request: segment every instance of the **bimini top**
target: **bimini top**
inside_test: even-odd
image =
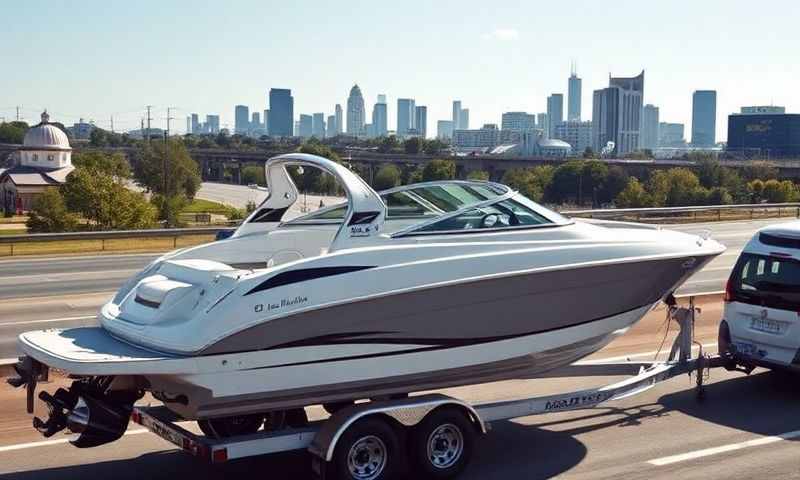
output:
[[[445,181],[425,182],[394,188],[377,193],[359,176],[342,165],[322,157],[305,154],[287,154],[270,159],[265,166],[269,196],[245,222],[243,228],[249,223],[275,223],[288,226],[337,224],[341,225],[330,247],[331,251],[363,244],[371,237],[381,234],[393,237],[477,232],[481,231],[567,224],[569,220],[537,204],[502,184],[482,181]],[[299,197],[297,188],[286,167],[290,165],[316,167],[334,176],[347,195],[347,202],[327,207],[286,222],[281,222],[284,213]],[[240,234],[248,233],[245,227]]]

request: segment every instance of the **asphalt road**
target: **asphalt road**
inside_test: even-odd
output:
[[[759,371],[750,376],[716,370],[711,372],[704,403],[697,403],[692,388],[693,380],[685,377],[671,379],[646,392],[590,410],[534,416],[493,423],[490,433],[478,441],[473,460],[462,479],[561,478],[573,479],[635,479],[800,478],[800,383],[781,375]],[[161,439],[132,427],[128,434],[116,443],[94,449],[80,450],[67,445],[64,436],[44,441],[29,427],[29,418],[24,412],[23,392],[0,387],[0,479],[35,480],[90,478],[138,479],[309,478],[309,457],[303,452],[257,457],[211,467],[183,453]],[[610,383],[614,377],[509,381],[447,390],[451,394],[475,403],[573,390]],[[660,343],[663,312],[654,312],[627,334],[595,357],[617,359],[622,353],[650,359]],[[704,305],[698,331],[699,342],[712,343],[720,307],[718,296]]]

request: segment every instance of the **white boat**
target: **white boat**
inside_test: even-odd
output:
[[[598,224],[568,219],[533,202],[504,185],[489,182],[447,181],[416,184],[376,193],[362,179],[340,164],[312,155],[290,154],[269,159],[266,168],[269,196],[228,239],[165,254],[127,282],[101,310],[99,327],[27,332],[19,336],[19,346],[26,359],[19,383],[31,383],[45,365],[81,377],[73,386],[43,400],[56,407],[49,420],[35,423],[46,436],[66,427],[82,434],[75,445],[92,446],[116,439],[123,433],[133,402],[147,391],[185,419],[200,419],[204,430],[220,437],[259,428],[268,412],[293,412],[312,404],[334,405],[364,398],[380,398],[425,390],[535,375],[589,356],[626,330],[725,247],[713,240],[642,225],[606,222]],[[290,171],[295,165],[318,168],[334,176],[347,195],[347,201],[286,222],[281,217],[299,196]]]

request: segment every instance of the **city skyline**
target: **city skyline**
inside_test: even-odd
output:
[[[166,127],[166,107],[171,107],[179,120],[199,111],[221,115],[221,125],[234,129],[234,104],[248,105],[253,112],[266,109],[265,94],[272,88],[291,88],[295,101],[294,114],[332,113],[333,104],[345,104],[349,88],[357,82],[368,100],[383,92],[389,96],[389,129],[395,130],[393,105],[397,98],[411,98],[428,107],[428,124],[450,119],[451,101],[458,98],[470,107],[471,127],[500,122],[503,111],[545,112],[548,95],[561,92],[568,100],[567,81],[572,61],[582,82],[582,118],[590,118],[592,92],[607,85],[608,74],[633,75],[643,69],[649,73],[644,102],[659,106],[662,120],[685,124],[691,132],[692,93],[696,90],[717,90],[716,140],[726,140],[725,117],[746,105],[784,104],[788,111],[800,111],[793,83],[800,71],[796,63],[777,62],[792,54],[791,21],[800,11],[800,6],[788,1],[760,19],[771,27],[767,34],[757,37],[735,34],[750,31],[752,21],[742,1],[725,2],[725,9],[714,2],[674,2],[637,14],[622,6],[612,29],[595,20],[609,13],[595,2],[580,2],[583,15],[575,17],[573,8],[504,4],[480,7],[483,14],[452,23],[453,5],[410,2],[404,6],[359,7],[357,15],[343,15],[336,6],[321,2],[303,12],[291,6],[244,2],[231,12],[195,5],[187,15],[184,3],[157,4],[164,18],[186,18],[185,22],[153,22],[147,3],[114,6],[112,16],[101,3],[91,1],[80,4],[47,4],[49,16],[39,16],[43,3],[29,2],[5,8],[9,28],[0,33],[0,40],[9,47],[8,70],[23,73],[0,77],[0,118],[13,119],[19,104],[23,118],[32,123],[45,107],[64,124],[91,119],[100,127],[109,128],[112,114],[117,131],[138,128],[146,104],[154,105],[153,127]],[[385,33],[388,26],[412,17],[421,21],[416,42],[400,42]],[[65,54],[58,45],[93,45],[93,55]],[[543,52],[531,46],[561,34],[558,51]],[[731,33],[721,35],[703,25],[702,18],[714,18]],[[302,36],[291,35],[300,23],[315,34]],[[317,39],[341,36],[337,42],[317,48]],[[212,36],[187,49],[182,44],[213,32]],[[380,61],[379,51],[393,50],[392,63]],[[36,62],[47,65],[51,75],[37,75]],[[569,21],[570,34],[558,33],[560,20]],[[34,17],[39,24],[35,35],[25,28]],[[514,20],[528,14],[539,20],[527,24]],[[175,121],[171,130],[184,131],[184,121]],[[381,37],[381,42],[362,42],[368,36]],[[265,42],[263,32],[264,19],[270,19]],[[443,63],[438,52],[448,51],[448,61]],[[115,38],[100,45],[92,38]],[[657,24],[646,20],[659,17]]]

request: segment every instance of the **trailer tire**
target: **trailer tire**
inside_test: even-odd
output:
[[[264,415],[260,414],[252,414],[236,416],[198,420],[197,422],[200,429],[205,435],[217,439],[243,435],[255,434],[261,427],[264,422]]]
[[[403,461],[400,441],[397,431],[385,420],[379,417],[371,416],[358,421],[345,430],[336,444],[332,460],[328,467],[332,477],[338,480],[387,480],[395,478]]]
[[[456,477],[465,469],[472,455],[476,433],[474,424],[468,418],[464,412],[454,408],[440,408],[430,413],[417,425],[413,429],[410,436],[410,460],[411,468],[423,478],[436,479],[448,479]]]

